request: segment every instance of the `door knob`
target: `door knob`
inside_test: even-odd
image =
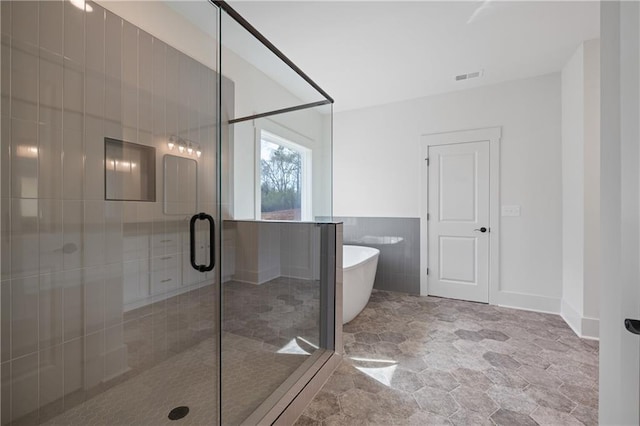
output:
[[[474,231],[476,231],[484,233],[488,231],[488,228],[484,227],[482,227],[478,229],[474,229]]]
[[[624,321],[625,327],[628,331],[634,334],[639,335],[640,335],[640,320],[632,319],[625,319]]]

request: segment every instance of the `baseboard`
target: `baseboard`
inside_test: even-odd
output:
[[[576,334],[578,336],[582,336],[582,315],[567,302],[566,300],[562,299],[561,304],[561,310],[560,315],[564,320]]]
[[[599,319],[587,317],[583,317],[577,310],[563,299],[562,302],[561,316],[564,320],[576,334],[578,337],[593,340],[599,340]]]
[[[281,276],[279,265],[274,267],[268,268],[258,271],[247,270],[237,269],[233,276],[233,280],[240,282],[255,284],[259,285],[272,280]]]
[[[559,314],[561,305],[560,299],[522,293],[499,291],[495,297],[495,300],[491,300],[491,304],[495,304],[501,306],[526,310],[544,313]]]
[[[310,280],[314,279],[313,275],[313,271],[311,268],[293,267],[282,267],[281,272],[282,276],[286,276],[292,278],[302,279],[306,280]]]
[[[599,319],[595,318],[583,317],[582,322],[582,328],[583,334],[579,337],[592,340],[599,340],[599,331],[600,327],[599,323]]]

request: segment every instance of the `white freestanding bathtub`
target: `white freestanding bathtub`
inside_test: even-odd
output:
[[[365,307],[371,295],[375,278],[378,259],[380,251],[374,248],[358,246],[344,245],[343,248],[343,324],[347,323],[356,317]]]

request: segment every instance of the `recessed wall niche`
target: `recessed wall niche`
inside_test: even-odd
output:
[[[138,144],[110,138],[104,138],[105,144],[105,200],[126,201],[141,201],[156,202],[156,173],[155,148]]]

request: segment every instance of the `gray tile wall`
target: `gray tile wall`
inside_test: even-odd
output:
[[[353,217],[338,217],[332,219],[344,222],[344,245],[356,245],[372,247],[379,249],[380,253],[374,286],[377,289],[395,291],[416,294],[420,294],[420,218]]]

